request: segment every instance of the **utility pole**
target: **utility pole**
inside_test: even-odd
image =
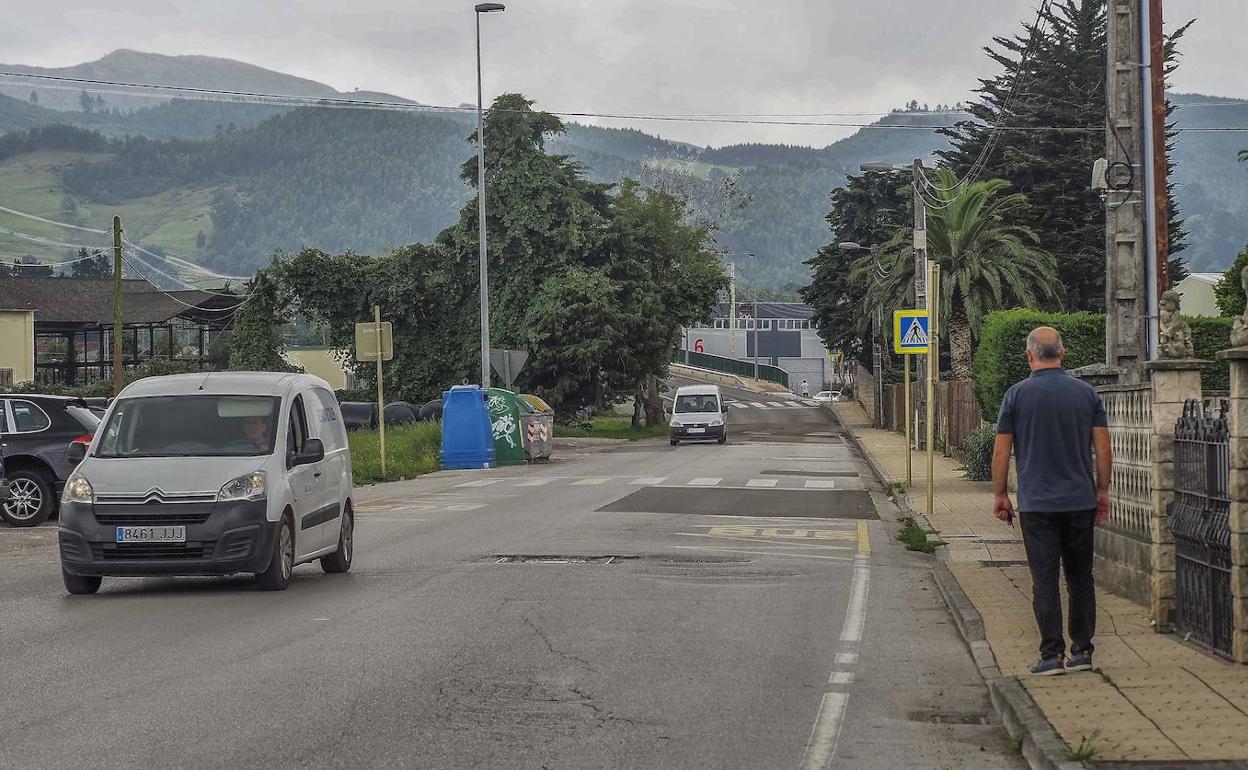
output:
[[[1144,171],[1153,164],[1145,155],[1144,140],[1145,126],[1151,124],[1151,116],[1146,120],[1144,112],[1142,18],[1150,0],[1110,3],[1108,12],[1107,91],[1107,151],[1109,186],[1106,202],[1106,365],[1118,369],[1120,382],[1137,383],[1143,375],[1143,364],[1149,355],[1150,339],[1157,339],[1150,328],[1156,320],[1155,311],[1150,314],[1148,301],[1156,286],[1154,275],[1155,264],[1145,257],[1149,251],[1145,229]]]
[[[479,3],[474,7],[476,24],[476,53],[478,96],[477,114],[478,120],[478,206],[480,326],[482,390],[490,388],[490,331],[487,244],[485,158],[481,53],[480,17],[482,13],[500,12],[506,10],[502,3]]]
[[[124,386],[124,355],[122,343],[123,310],[122,257],[122,226],[120,216],[115,216],[113,222],[114,278],[114,294],[112,376],[113,396],[117,397]]]
[[[927,297],[927,272],[928,268],[926,226],[926,209],[925,200],[922,194],[923,162],[921,158],[915,158],[912,165],[913,235],[915,302],[914,309],[924,309],[928,308]],[[911,478],[910,439],[909,427],[912,419],[911,413],[912,403],[908,379],[905,391],[905,401],[906,413],[903,417],[907,427],[907,468],[908,484],[912,482]],[[916,359],[916,373],[920,381],[926,380],[927,364],[925,355]],[[909,367],[907,362],[907,376]]]
[[[938,320],[939,306],[940,266],[934,262],[929,266],[930,274],[928,283],[933,291],[929,308],[929,326],[928,375],[926,383],[926,419],[927,485],[926,489],[927,515],[931,521],[934,511],[934,467],[935,411],[934,406],[937,381],[939,377],[939,341],[940,329]]]
[[[873,371],[875,382],[875,398],[874,419],[875,427],[883,427],[883,370],[882,335],[882,307],[877,307],[874,317],[873,350]]]
[[[1166,182],[1168,175],[1166,152],[1165,120],[1166,112],[1164,58],[1163,0],[1146,0],[1142,45],[1149,53],[1144,88],[1146,103],[1145,117],[1149,120],[1145,131],[1147,156],[1151,159],[1151,166],[1147,175],[1148,199],[1152,203],[1147,220],[1150,251],[1150,263],[1155,266],[1153,292],[1150,296],[1150,315],[1157,316],[1157,299],[1169,287],[1169,244],[1168,235],[1169,205]],[[1156,358],[1156,348],[1159,334],[1155,333],[1150,336],[1150,358]]]
[[[757,382],[759,376],[759,330],[758,307],[757,294],[755,294],[753,305],[752,317],[754,334],[754,357],[754,378]]]
[[[737,322],[738,310],[736,302],[736,272],[735,263],[729,263],[729,270],[730,283],[729,292],[729,328],[730,332],[729,349],[729,357],[735,360],[737,357]]]

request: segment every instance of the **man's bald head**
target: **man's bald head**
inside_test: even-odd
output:
[[[1027,351],[1031,359],[1038,363],[1045,364],[1052,364],[1061,360],[1065,352],[1060,332],[1050,326],[1041,326],[1032,330],[1027,339]]]

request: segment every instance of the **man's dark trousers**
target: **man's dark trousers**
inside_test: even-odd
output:
[[[1033,582],[1033,606],[1041,637],[1040,654],[1046,659],[1064,655],[1065,647],[1062,626],[1062,609],[1059,585],[1059,567],[1064,568],[1069,594],[1070,611],[1069,628],[1071,654],[1092,653],[1096,618],[1093,572],[1093,536],[1096,510],[1050,513],[1020,513],[1020,523]]]

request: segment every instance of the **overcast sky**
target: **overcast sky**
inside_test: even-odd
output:
[[[539,107],[567,112],[769,114],[885,111],[912,99],[933,104],[968,99],[978,77],[993,71],[981,48],[996,34],[1014,34],[1034,13],[1035,0],[511,0],[505,13],[483,17],[486,96],[513,89],[538,100]],[[40,3],[1,0],[0,61],[46,66],[74,65],[122,47],[168,54],[201,54],[229,57],[328,83],[340,90],[382,90],[436,105],[475,102],[472,0],[44,0]],[[1198,22],[1183,43],[1184,59],[1174,83],[1176,90],[1248,98],[1247,0],[1166,0],[1167,29],[1194,16]],[[632,126],[678,140],[719,145],[752,140],[822,146],[855,130],[851,128],[598,121]],[[791,119],[870,122],[869,116]]]

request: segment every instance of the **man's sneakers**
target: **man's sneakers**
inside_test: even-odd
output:
[[[1028,670],[1033,676],[1051,676],[1064,674],[1067,670],[1063,663],[1063,657],[1059,655],[1055,657],[1042,659],[1036,663],[1031,665]]]
[[[1036,676],[1050,676],[1059,675],[1069,672],[1089,671],[1093,668],[1091,652],[1073,654],[1065,663],[1062,656],[1042,659],[1028,668],[1030,674]]]

